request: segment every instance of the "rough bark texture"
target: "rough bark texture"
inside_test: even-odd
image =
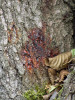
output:
[[[70,73],[64,83],[64,86],[63,91],[61,95],[60,100],[75,100],[75,70],[71,73]],[[75,67],[75,66],[74,65],[74,67]]]
[[[45,22],[47,26],[46,27],[47,29],[46,34],[50,34],[50,35],[52,38],[52,47],[59,47],[60,51],[60,52],[69,51],[73,46],[73,39],[72,35],[74,35],[73,28],[72,29],[73,23],[72,24],[73,14],[72,10],[75,10],[72,8],[72,9],[65,3],[61,0],[0,0],[0,100],[21,100],[23,99],[22,95],[24,91],[32,87],[36,83],[41,85],[42,84],[49,81],[48,77],[47,72],[48,71],[43,68],[40,69],[42,70],[36,69],[34,70],[34,74],[29,74],[22,64],[20,56],[20,51],[22,47],[28,39],[27,37],[27,33],[30,29],[38,27],[40,28],[42,27],[42,23]],[[20,40],[16,41],[15,30],[13,33],[14,39],[12,36],[12,41],[10,44],[8,41],[8,31],[12,31],[10,30],[13,24],[11,23],[14,23],[18,31],[18,35],[19,39]],[[66,2],[69,2],[69,0],[64,0]],[[75,5],[73,3],[72,7]],[[66,100],[64,99],[63,99],[61,100]],[[72,100],[74,100],[73,98]]]

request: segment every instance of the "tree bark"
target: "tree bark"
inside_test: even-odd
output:
[[[45,21],[47,30],[45,35],[50,35],[52,39],[52,42],[51,47],[59,47],[61,53],[62,52],[71,50],[72,47],[73,49],[73,45],[74,41],[72,36],[73,34],[73,27],[72,29],[73,22],[72,24],[73,14],[71,8],[62,1],[64,0],[0,0],[0,100],[21,100],[23,99],[22,94],[28,89],[32,87],[36,84],[43,85],[43,83],[49,82],[47,71],[45,68],[40,66],[40,69],[34,69],[34,73],[32,74],[31,74],[24,68],[21,57],[20,56],[20,52],[25,43],[28,39],[27,35],[30,30],[37,27],[38,28],[42,28]],[[64,98],[63,100],[65,100]],[[73,98],[72,100],[74,100]]]

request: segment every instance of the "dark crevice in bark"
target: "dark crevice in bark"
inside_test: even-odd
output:
[[[74,44],[74,48],[75,46],[75,10],[73,10],[73,34]]]

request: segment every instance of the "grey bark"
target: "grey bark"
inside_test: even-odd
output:
[[[73,42],[74,42],[72,37],[73,33],[72,25],[73,25],[72,21],[73,17],[72,11],[70,7],[63,2],[63,0],[0,0],[0,100],[22,100],[22,95],[25,91],[33,86],[33,85],[38,84],[42,85],[44,83],[49,81],[48,77],[47,72],[48,71],[41,67],[42,71],[37,69],[34,70],[34,74],[32,75],[27,72],[22,63],[20,56],[20,51],[22,47],[28,39],[27,37],[27,33],[30,29],[35,28],[37,27],[42,28],[43,24],[41,23],[46,22],[47,26],[47,29],[46,34],[50,34],[50,35],[52,38],[52,47],[59,47],[60,51],[61,52],[68,51],[72,49],[73,47]],[[18,33],[19,39],[16,44],[15,42],[16,40],[15,32],[12,34],[14,35],[12,43],[8,43],[8,33],[7,31],[11,29],[12,25],[13,21],[14,22],[18,30]],[[66,18],[64,17],[67,15],[68,15]],[[72,100],[74,100],[73,98]]]
[[[70,73],[64,83],[64,87],[61,95],[60,100],[75,100],[75,70],[71,73]],[[75,66],[74,65],[74,67],[75,67]]]

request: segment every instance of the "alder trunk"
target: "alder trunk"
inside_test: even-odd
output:
[[[74,39],[75,33],[73,28],[75,19],[74,14],[74,10],[75,4],[74,0],[71,0],[71,2],[69,2],[69,0],[28,0],[0,0],[0,100],[22,100],[23,98],[22,96],[24,92],[37,84],[42,85],[45,83],[49,82],[49,79],[47,71],[43,66],[39,66],[39,68],[33,68],[33,73],[30,73],[25,66],[21,56],[21,50],[25,45],[26,41],[29,41],[28,34],[28,32],[34,28],[38,28],[43,29],[43,26],[45,22],[46,33],[44,30],[46,37],[49,36],[51,37],[51,44],[49,44],[49,47],[54,48],[58,47],[60,51],[60,53],[63,52],[68,51],[72,49],[74,45]],[[70,5],[65,2],[67,2],[71,3],[73,5],[69,6]],[[71,99],[74,100],[74,97]]]

